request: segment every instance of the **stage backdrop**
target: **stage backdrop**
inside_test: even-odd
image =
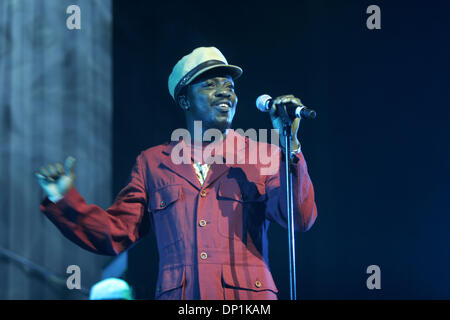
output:
[[[81,270],[81,285],[87,289],[100,278],[102,267],[111,259],[92,254],[78,247],[64,238],[56,228],[39,210],[39,204],[44,196],[33,173],[42,165],[62,161],[69,155],[76,157],[76,186],[89,203],[95,203],[105,208],[112,202],[112,177],[111,173],[112,153],[112,72],[111,67],[112,5],[110,0],[93,1],[87,0],[74,1],[36,0],[29,1],[1,0],[0,5],[0,240],[0,299],[84,299],[88,297],[79,290],[69,290],[64,282],[69,275],[65,272],[69,265],[78,265]],[[76,3],[81,9],[81,29],[68,29],[66,21],[71,15],[66,13],[67,7]],[[40,273],[33,267],[24,267],[24,262],[34,264],[45,273]]]
[[[217,46],[231,63],[241,66],[245,72],[235,83],[239,99],[233,128],[270,128],[269,116],[255,109],[255,99],[264,92],[271,95],[296,94],[308,106],[319,112],[316,120],[302,122],[299,135],[316,193],[318,220],[311,230],[297,235],[298,263],[298,296],[302,299],[387,299],[450,298],[449,213],[449,106],[448,76],[450,72],[449,5],[445,2],[363,0],[347,1],[322,0],[270,1],[129,1],[116,0],[114,4],[114,96],[115,110],[114,189],[116,194],[123,186],[139,151],[169,140],[171,131],[184,125],[184,112],[173,103],[167,88],[167,79],[175,62],[198,46]],[[152,235],[130,251],[129,277],[141,297],[152,297],[158,262]],[[270,230],[270,263],[282,299],[289,298],[287,232],[273,223]],[[381,9],[381,30],[367,29],[367,8],[375,3]],[[381,269],[381,289],[367,289],[367,268],[375,264]]]

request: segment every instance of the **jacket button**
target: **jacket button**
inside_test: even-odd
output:
[[[163,199],[160,203],[160,207],[165,207],[166,205],[166,203]]]
[[[205,197],[207,194],[208,193],[204,190],[203,189],[200,193],[201,198],[202,197]]]
[[[205,219],[204,221],[203,219],[199,221],[200,228],[201,227],[207,226],[206,225],[207,223]]]
[[[263,285],[262,284],[261,282],[257,280],[255,283],[255,285],[258,289],[259,288]]]
[[[208,259],[206,258],[208,257],[206,252],[201,252],[200,257],[202,260]]]

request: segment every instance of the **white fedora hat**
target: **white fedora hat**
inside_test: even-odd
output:
[[[182,88],[189,84],[197,77],[207,71],[212,69],[219,68],[224,69],[224,73],[229,75],[234,79],[238,78],[243,72],[241,68],[233,65],[229,65],[226,59],[218,49],[214,47],[198,47],[189,54],[185,56],[176,63],[169,77],[168,82],[169,92],[175,101]]]

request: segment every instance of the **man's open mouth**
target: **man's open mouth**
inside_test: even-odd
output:
[[[220,111],[224,112],[228,112],[231,108],[232,106],[231,102],[227,101],[228,102],[223,101],[225,102],[221,102],[214,105],[214,107],[216,107]]]
[[[227,104],[222,103],[218,105],[215,106],[219,108],[219,110],[226,112],[230,110],[231,108],[232,107]]]

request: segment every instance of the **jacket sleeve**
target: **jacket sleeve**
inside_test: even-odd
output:
[[[301,152],[294,156],[292,163],[293,168],[292,172],[294,219],[294,229],[297,231],[306,231],[310,229],[314,223],[317,217],[317,210],[315,202],[313,185],[309,176],[306,163],[303,155]],[[286,187],[286,182],[285,165],[283,153],[279,152],[279,169],[277,173],[266,178],[266,191],[267,197],[266,216],[269,220],[277,223],[287,229],[287,212]]]
[[[135,242],[148,231],[148,217],[146,213],[147,197],[145,187],[141,154],[137,158],[136,162],[132,170],[128,184],[120,191],[111,207],[105,210],[96,205],[87,204],[85,200],[74,187],[68,190],[65,196],[54,204],[46,197],[40,205],[40,210],[54,223],[64,236],[80,246],[95,253],[107,255],[117,255]]]

